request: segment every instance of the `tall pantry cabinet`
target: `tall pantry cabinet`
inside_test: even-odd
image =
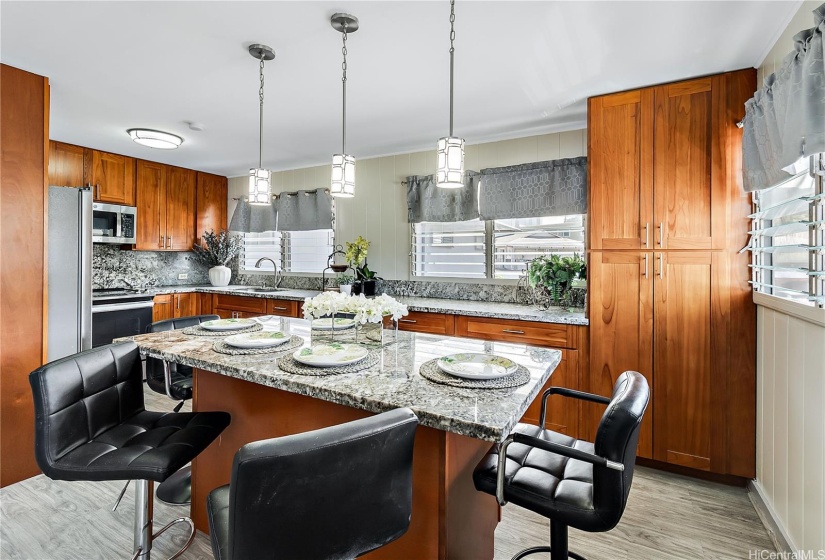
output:
[[[590,370],[587,381],[590,391],[608,395],[617,376],[626,370],[637,370],[646,376],[653,392],[640,437],[640,457],[714,473],[751,478],[755,475],[755,310],[751,297],[747,256],[737,254],[747,241],[749,201],[741,186],[741,132],[735,125],[744,115],[744,103],[755,91],[755,70],[750,69],[591,98],[588,113],[589,171],[589,272]],[[583,411],[585,428],[593,437],[602,410],[588,404]]]

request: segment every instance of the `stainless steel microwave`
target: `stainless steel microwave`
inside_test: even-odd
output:
[[[130,244],[136,244],[136,218],[137,212],[135,207],[97,203],[93,203],[92,242],[97,243]]]

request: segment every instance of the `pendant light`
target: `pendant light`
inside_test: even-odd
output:
[[[347,48],[346,44],[348,34],[357,31],[359,27],[359,22],[357,18],[349,14],[337,13],[331,17],[331,24],[333,28],[341,33],[343,38],[342,53],[343,57],[342,72],[343,105],[342,120],[342,153],[333,155],[332,160],[331,183],[330,193],[333,197],[348,198],[354,197],[355,192],[355,158],[346,153],[346,118]]]
[[[450,23],[450,104],[449,109],[450,113],[449,136],[440,138],[437,144],[437,158],[436,181],[437,187],[447,189],[462,188],[464,184],[464,139],[455,137],[453,133],[453,106],[454,84],[454,44],[455,34],[454,27],[455,15],[454,10],[455,0],[451,0]]]
[[[251,56],[259,60],[259,72],[260,82],[259,95],[260,103],[259,126],[259,164],[257,168],[251,168],[249,174],[248,200],[249,204],[258,205],[271,205],[271,176],[269,170],[263,169],[262,160],[263,126],[264,92],[264,61],[275,59],[275,52],[271,47],[260,44],[253,44],[248,49]]]

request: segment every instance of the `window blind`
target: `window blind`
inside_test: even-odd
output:
[[[486,278],[485,222],[477,220],[470,220],[461,222],[423,222],[411,224],[411,269],[414,276],[481,278]]]
[[[823,176],[825,172],[822,154],[811,157],[809,170],[804,171],[777,185],[754,193],[754,212],[749,216],[752,220],[750,244],[744,250],[751,250],[752,286],[756,291],[820,307],[825,306],[825,193],[823,189]]]
[[[327,257],[332,252],[333,240],[333,229],[320,230],[250,233],[244,234],[243,247],[240,257],[240,268],[242,272],[249,271],[273,271],[273,264],[265,260],[257,270],[254,266],[258,259],[267,257],[278,263],[280,269],[285,272],[308,273],[321,273],[327,264]]]

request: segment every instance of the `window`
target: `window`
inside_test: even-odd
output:
[[[333,229],[324,230],[271,232],[257,233],[246,233],[243,237],[243,247],[240,257],[240,272],[256,271],[273,271],[273,264],[267,261],[261,263],[261,268],[256,269],[254,265],[261,257],[268,257],[278,264],[280,269],[284,272],[307,273],[321,273],[327,265],[327,257],[333,250]]]
[[[477,278],[517,279],[525,269],[528,262],[539,255],[584,253],[584,214],[563,216],[495,220],[486,222],[479,220],[446,223],[424,222],[412,225],[411,269],[414,276]]]
[[[751,251],[752,284],[755,291],[821,307],[825,304],[825,219],[825,199],[822,176],[814,177],[807,170],[778,185],[753,194],[755,212],[749,216],[752,220],[751,239],[748,247]]]

